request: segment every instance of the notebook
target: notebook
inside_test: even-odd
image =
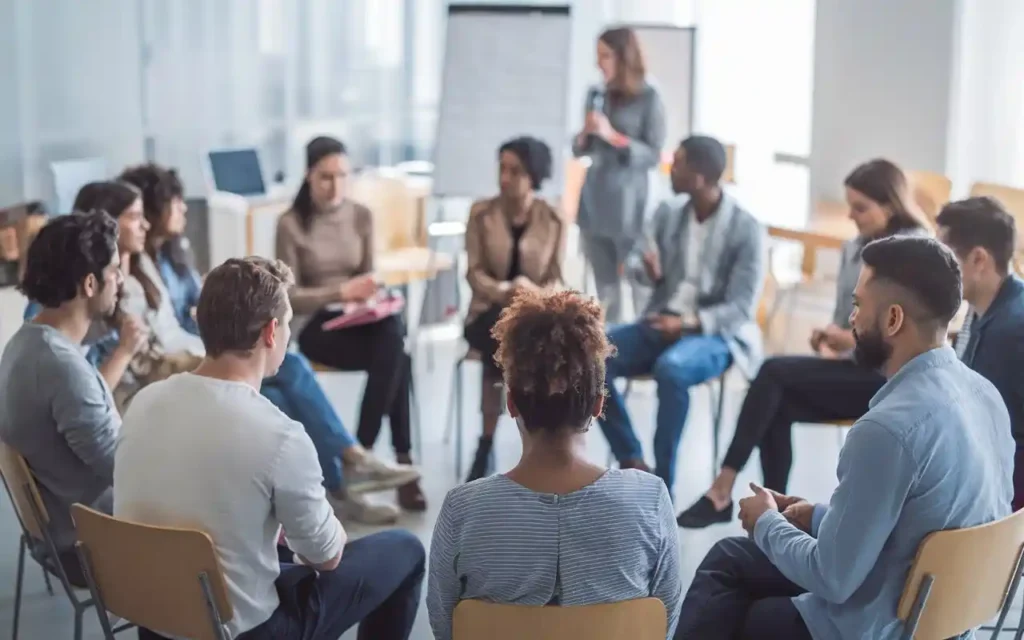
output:
[[[346,307],[342,314],[323,323],[321,327],[324,331],[337,330],[374,323],[401,312],[404,308],[405,302],[404,298],[400,296],[390,296],[362,304]]]

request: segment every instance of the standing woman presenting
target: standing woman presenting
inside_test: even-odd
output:
[[[642,53],[634,30],[627,28],[613,28],[602,33],[597,42],[597,63],[604,80],[603,86],[592,88],[588,94],[584,127],[574,139],[573,151],[576,156],[588,155],[592,161],[581,191],[578,219],[585,254],[594,274],[598,296],[604,306],[609,323],[623,322],[620,278],[622,266],[630,252],[642,237],[649,194],[649,174],[657,167],[665,137],[665,121],[664,106],[656,90],[647,83]]]

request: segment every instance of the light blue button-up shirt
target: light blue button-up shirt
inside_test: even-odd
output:
[[[951,347],[941,347],[919,355],[899,370],[871,400],[868,412],[854,425],[840,454],[837,473],[839,483],[829,503],[815,508],[811,536],[796,528],[777,512],[765,512],[753,528],[756,544],[786,577],[808,592],[793,599],[814,640],[890,639],[899,637],[903,626],[896,616],[897,604],[920,541],[931,532],[979,525],[1010,514],[1014,446],[1007,409],[994,385],[959,361]]]

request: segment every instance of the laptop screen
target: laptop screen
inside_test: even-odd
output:
[[[241,149],[237,150],[209,151],[210,164],[214,185],[217,190],[232,193],[243,196],[258,196],[265,195],[266,191],[260,167],[259,158],[256,149]]]

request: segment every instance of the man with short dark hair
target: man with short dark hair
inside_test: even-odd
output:
[[[673,190],[687,197],[663,202],[655,214],[647,247],[631,261],[635,279],[654,288],[643,319],[636,323],[611,328],[608,336],[619,352],[607,362],[608,402],[600,423],[614,455],[622,467],[647,469],[623,399],[614,384],[616,378],[652,375],[658,386],[658,409],[654,442],[655,471],[673,492],[677,450],[689,410],[689,388],[719,376],[733,363],[747,376],[755,373],[763,358],[760,330],[755,321],[755,311],[764,279],[765,259],[765,232],[755,218],[722,190],[719,182],[726,167],[726,151],[718,141],[706,136],[693,136],[683,141],[675,153],[671,174]]]
[[[1024,360],[1024,282],[1011,271],[1016,243],[1015,219],[995,200],[987,197],[976,197],[947,204],[937,217],[939,237],[955,253],[963,271],[964,297],[971,307],[964,329],[957,338],[956,349],[965,363],[993,383],[1004,399],[1010,416],[1012,433],[1016,441],[1014,473],[1014,511],[1024,507],[1024,376],[1021,371]]]
[[[293,274],[284,263],[254,257],[229,260],[208,274],[197,308],[198,328],[208,355],[196,370],[151,385],[139,392],[125,415],[114,475],[115,516],[153,525],[198,528],[216,540],[218,555],[226,575],[235,616],[228,625],[231,637],[249,640],[285,638],[336,638],[359,622],[361,638],[408,639],[416,613],[426,557],[421,543],[407,531],[393,530],[370,535],[346,544],[346,534],[326,498],[316,451],[302,426],[285,415],[258,392],[263,379],[281,366],[289,341],[292,312],[287,293]],[[289,547],[303,564],[279,563],[277,544],[282,527]],[[144,630],[140,637],[156,636]]]
[[[0,359],[0,439],[26,459],[50,517],[50,531],[59,552],[61,563],[73,585],[86,586],[73,546],[76,538],[69,506],[81,503],[109,512],[116,440],[121,422],[105,380],[83,355],[82,342],[92,324],[113,315],[122,279],[117,248],[117,222],[104,212],[61,216],[46,224],[29,247],[20,291],[44,307],[33,320],[24,324],[10,339]],[[141,346],[135,334],[124,333],[120,346],[130,355]]]
[[[896,616],[896,606],[920,542],[932,532],[980,525],[1010,514],[1012,459],[1008,413],[1000,395],[989,381],[963,364],[946,342],[947,327],[961,304],[961,273],[954,254],[934,239],[916,237],[891,237],[866,245],[851,317],[858,363],[881,372],[888,381],[871,400],[869,411],[853,426],[841,452],[837,472],[839,483],[828,505],[815,505],[750,484],[754,495],[740,501],[740,517],[751,538],[728,538],[716,544],[701,563],[683,605],[676,638],[894,639],[902,636],[903,624]]]

